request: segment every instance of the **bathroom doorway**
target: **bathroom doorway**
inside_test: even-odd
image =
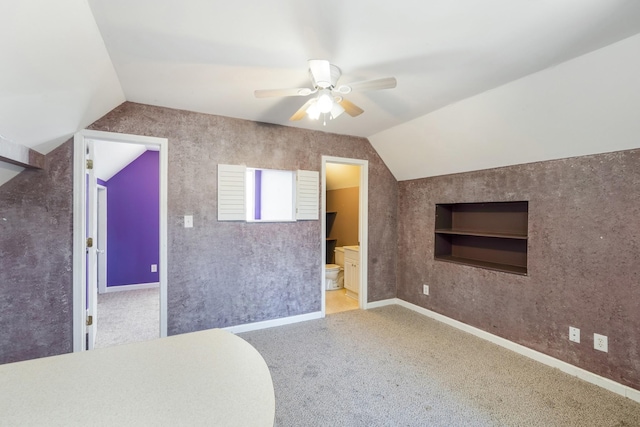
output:
[[[360,308],[366,310],[367,300],[367,265],[368,183],[368,161],[364,160],[322,156],[322,200],[321,205],[323,278],[322,283],[322,315]],[[339,268],[340,272],[337,278],[330,272]]]

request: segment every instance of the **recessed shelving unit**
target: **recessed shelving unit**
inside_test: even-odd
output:
[[[528,202],[524,201],[510,202],[436,204],[434,259],[522,275],[527,275],[528,215]]]

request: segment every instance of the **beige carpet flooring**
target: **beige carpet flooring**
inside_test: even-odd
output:
[[[398,306],[389,306],[376,309],[347,311],[316,320],[239,334],[257,348],[269,366],[276,390],[276,426],[534,426],[619,427],[640,426],[640,404],[439,322]]]
[[[159,288],[132,290],[113,292],[98,295],[97,316],[98,321],[95,348],[101,348],[159,338],[160,334],[159,321]]]

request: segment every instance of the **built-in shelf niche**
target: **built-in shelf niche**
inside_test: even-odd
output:
[[[438,204],[436,206],[434,259],[522,275],[527,275],[528,215],[528,201],[518,201],[516,202],[501,202]]]

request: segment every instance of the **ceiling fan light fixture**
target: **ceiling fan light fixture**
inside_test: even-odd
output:
[[[321,115],[326,126],[327,115],[329,120],[335,119],[345,112],[352,117],[360,116],[364,110],[341,96],[355,91],[376,90],[394,88],[397,84],[395,77],[390,77],[372,80],[361,81],[338,86],[338,81],[341,76],[341,69],[326,60],[308,60],[309,76],[312,84],[310,88],[295,88],[268,90],[257,90],[253,92],[257,98],[305,96],[314,95],[303,104],[288,120],[297,121],[307,116],[312,120],[319,120]]]
[[[308,116],[311,120],[318,120],[320,116],[321,113],[318,107],[318,106],[317,102],[314,102],[307,108],[306,112]]]
[[[322,90],[320,94],[317,99],[316,105],[320,113],[330,113],[334,105],[333,99],[329,90]]]

